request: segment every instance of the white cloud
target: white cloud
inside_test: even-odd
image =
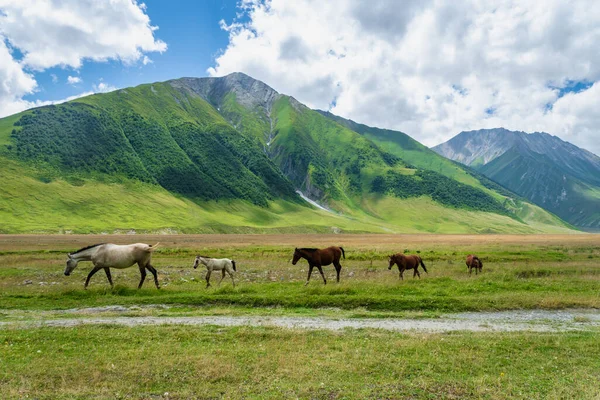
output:
[[[92,85],[93,90],[84,92],[61,99],[57,100],[48,100],[44,101],[40,100],[30,101],[23,100],[21,99],[12,103],[16,107],[17,107],[16,111],[10,112],[6,114],[9,115],[22,111],[22,110],[56,104],[60,104],[66,102],[98,93],[104,93],[113,91],[119,88],[103,82]],[[0,108],[2,105],[0,102]]]
[[[0,15],[0,31],[11,43],[25,54],[22,63],[30,68],[42,70],[57,65],[79,68],[83,60],[104,61],[111,59],[119,59],[129,64],[141,59],[144,52],[164,52],[168,45],[154,37],[155,27],[151,26],[149,18],[140,4],[132,0],[84,0],[72,1],[50,0],[0,0],[0,7],[5,15]]]
[[[74,85],[82,82],[82,80],[80,77],[68,76],[67,79],[68,84]]]
[[[50,74],[52,81],[52,83],[57,83],[58,81],[58,76],[55,74]]]
[[[325,109],[370,125],[402,130],[428,145],[434,145],[450,138],[462,130],[496,127],[528,131],[545,131],[600,154],[598,131],[600,116],[595,110],[600,100],[600,82],[582,92],[563,95],[559,89],[572,81],[600,81],[600,52],[596,51],[600,38],[600,3],[594,0],[529,2],[514,0],[457,2],[437,0],[400,2],[393,0],[366,3],[360,0],[339,0],[324,2],[314,0],[275,1],[247,1],[243,3],[248,22],[221,25],[229,32],[229,45],[208,72],[215,76],[241,71],[264,81],[283,93],[292,95],[310,106]]]
[[[33,101],[22,101],[22,104],[24,104],[24,109],[30,109],[28,108],[38,107],[56,104],[60,104],[66,102],[98,93],[104,93],[113,91],[119,89],[112,85],[101,82],[100,83],[92,85],[93,90],[80,93],[75,95],[69,96],[67,98],[56,100],[43,101],[39,100]]]
[[[94,93],[104,93],[112,91],[117,90],[117,87],[107,84],[103,82],[99,82],[101,83],[95,84],[93,85],[93,89]]]
[[[36,81],[32,75],[24,71],[17,61],[15,61],[9,49],[0,34],[0,116],[9,115],[22,110],[26,106],[27,102],[21,99],[25,94],[30,93],[36,88]]]
[[[93,91],[86,91],[63,99],[55,100],[43,101],[39,100],[28,102],[26,103],[28,104],[27,108],[39,107],[44,106],[56,104],[59,104],[73,100],[83,97],[91,95],[95,93],[97,93]]]
[[[165,43],[155,38],[156,28],[150,24],[145,5],[133,0],[79,0],[75,1],[53,0],[0,0],[0,117],[20,111],[37,103],[23,100],[24,96],[34,93],[37,86],[33,73],[55,66],[81,68],[83,61],[101,61],[117,60],[127,64],[139,62],[147,65],[149,58],[144,54],[150,52],[163,52],[168,48]],[[11,53],[11,49],[18,49],[21,56]]]

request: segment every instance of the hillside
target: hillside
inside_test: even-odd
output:
[[[447,142],[432,148],[439,154],[470,166],[495,181],[578,227],[590,230],[600,230],[600,157],[549,134],[516,132],[499,129],[462,132]]]
[[[237,73],[221,78],[185,78],[93,95],[62,104],[34,109],[0,120],[0,158],[2,173],[0,180],[0,216],[3,222],[1,232],[102,232],[122,231],[237,232],[274,230],[278,231],[467,232],[552,232],[569,231],[569,227],[552,215],[538,211],[523,213],[525,205],[515,208],[515,199],[501,189],[488,187],[477,178],[451,164],[452,173],[442,166],[437,170],[413,161],[408,144],[405,153],[391,151],[364,133],[321,114],[245,75]],[[333,211],[329,212],[314,208],[299,196],[296,191]],[[414,141],[412,145],[422,150],[423,146]]]

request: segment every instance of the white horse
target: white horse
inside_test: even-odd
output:
[[[211,258],[198,255],[195,259],[193,267],[195,270],[198,266],[200,262],[206,267],[207,271],[206,277],[207,287],[211,286],[209,281],[212,271],[222,271],[222,276],[219,285],[220,285],[224,277],[226,272],[230,275],[235,288],[235,283],[233,273],[236,269],[235,261],[226,258],[220,259]]]
[[[105,244],[98,244],[82,248],[73,253],[69,253],[65,271],[63,272],[66,276],[70,275],[80,261],[93,261],[94,267],[87,277],[84,287],[86,290],[92,276],[101,269],[104,269],[108,280],[112,288],[114,286],[110,272],[110,268],[124,269],[128,268],[137,263],[141,274],[141,279],[137,289],[141,288],[146,276],[146,268],[153,274],[156,287],[160,289],[157,277],[157,271],[151,264],[151,254],[155,250],[159,243],[155,244],[154,246],[141,243],[127,245]]]

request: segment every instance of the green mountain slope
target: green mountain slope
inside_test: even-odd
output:
[[[169,191],[203,200],[240,198],[264,206],[268,200],[280,197],[294,198],[293,187],[262,152],[257,142],[238,133],[211,107],[198,97],[179,92],[167,84],[153,84],[92,96],[62,105],[45,107],[26,113],[17,123],[17,130],[13,136],[15,145],[11,154],[24,161],[36,163],[69,174],[103,173],[157,183]]]
[[[63,231],[91,232],[136,230],[197,232],[300,231],[443,232],[560,232],[571,230],[561,220],[538,210],[526,213],[500,192],[452,165],[453,172],[441,167],[437,171],[416,162],[411,158],[425,147],[415,142],[404,153],[391,151],[368,135],[319,113],[243,74],[233,74],[223,78],[185,78],[90,96],[59,105],[38,108],[0,120],[0,216],[3,222],[0,232]],[[330,208],[332,212],[315,209],[301,199],[296,191]]]
[[[318,111],[323,115],[359,133],[390,153],[404,160],[411,165],[422,170],[439,174],[451,179],[454,191],[450,193],[454,198],[465,199],[467,193],[471,193],[476,197],[481,196],[481,192],[498,201],[515,216],[531,225],[549,225],[562,224],[559,218],[528,202],[522,197],[508,190],[479,172],[464,165],[441,156],[402,132],[372,127],[349,120],[324,111]],[[475,189],[465,190],[465,185]]]
[[[463,166],[445,158],[440,156],[436,153],[412,138],[403,132],[372,127],[349,120],[324,111],[319,111],[325,116],[337,122],[362,135],[375,143],[381,148],[388,152],[397,156],[415,167],[436,172],[440,174],[468,185],[481,189],[485,189],[480,180],[473,176],[471,172],[466,171]]]
[[[554,213],[575,226],[589,230],[600,230],[600,202],[597,195],[600,191],[600,158],[571,144],[544,133],[529,134],[498,129],[463,132],[447,142],[434,148],[440,154],[470,165],[484,175],[515,192],[532,202]]]

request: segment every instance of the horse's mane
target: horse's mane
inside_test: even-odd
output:
[[[420,257],[419,255],[415,254],[413,254],[397,253],[390,256],[390,257],[394,258],[411,257]]]
[[[313,252],[319,250],[316,248],[299,248],[298,250],[308,251],[309,252]]]
[[[81,248],[78,250],[69,254],[73,255],[83,251],[102,245],[106,244],[104,243],[98,243],[100,244],[96,244],[88,246]]]

